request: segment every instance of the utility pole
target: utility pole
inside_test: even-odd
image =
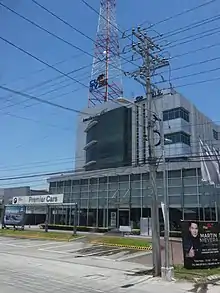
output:
[[[159,68],[169,65],[168,60],[160,56],[161,49],[148,35],[145,29],[141,29],[141,27],[136,28],[132,30],[132,49],[134,52],[142,57],[143,63],[138,70],[131,72],[127,72],[127,75],[131,76],[137,81],[144,86],[146,94],[147,100],[147,130],[148,152],[148,162],[149,166],[150,180],[152,191],[152,205],[151,209],[152,225],[152,234],[153,256],[154,276],[161,276],[161,260],[160,237],[159,208],[158,196],[156,180],[158,164],[158,159],[155,152],[155,123],[159,120],[156,116],[153,110],[153,98],[157,95],[161,95],[161,91],[151,82],[151,78]]]

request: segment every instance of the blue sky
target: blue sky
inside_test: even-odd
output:
[[[1,127],[0,162],[0,178],[32,173],[51,172],[71,169],[74,165],[74,158],[76,122],[76,114],[33,101],[17,95],[13,95],[0,89],[0,123]],[[219,86],[220,79],[212,82],[181,87],[177,86],[200,81],[220,77],[220,69],[187,78],[181,78],[186,75],[220,68],[220,59],[210,62],[203,63],[207,59],[220,57],[219,51],[220,47],[219,33],[180,45],[173,45],[180,43],[182,38],[213,29],[220,30],[220,19],[172,36],[167,35],[166,40],[172,43],[166,47],[172,57],[181,55],[171,60],[173,85],[184,95],[197,105],[200,110],[217,122],[220,121],[219,114],[220,105],[219,92]],[[87,106],[88,90],[84,87],[65,77],[58,77],[58,73],[0,40],[0,85],[5,85],[11,89],[18,90],[76,109],[82,109]],[[84,84],[88,84],[91,70],[92,57],[89,56],[58,40],[28,23],[4,8],[0,6],[0,36],[21,47],[41,59],[52,65],[64,61],[56,66],[60,71],[67,72],[88,65],[86,69],[80,71],[72,77],[81,80]],[[166,1],[156,0],[152,1],[144,0],[117,0],[117,20],[119,29],[123,31],[146,21],[154,24],[171,16],[210,1],[208,0],[172,0]],[[93,55],[93,43],[44,11],[28,0],[2,0],[1,2],[52,32]],[[96,13],[84,5],[81,0],[37,0],[43,5],[87,35],[95,39],[98,17]],[[220,14],[220,2],[215,0],[212,4],[156,25],[152,27],[160,33],[165,34],[171,31]],[[45,186],[43,179],[34,179],[2,182],[1,187],[21,185],[30,185],[34,188]],[[143,94],[142,89],[138,84],[127,78],[123,78],[124,91],[126,96]],[[47,85],[35,87],[35,89],[26,90],[50,79],[56,79]],[[99,11],[99,0],[86,1]],[[193,54],[184,54],[189,51],[198,49],[205,46],[210,47]],[[202,62],[201,64],[177,70],[174,69],[196,62]],[[121,44],[121,49],[130,42],[126,38]],[[132,69],[132,65],[128,62],[124,70]],[[161,41],[162,46],[167,44]]]

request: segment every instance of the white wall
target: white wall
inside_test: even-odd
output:
[[[214,145],[215,147],[220,148],[220,134],[219,136],[219,140],[215,140],[213,136],[213,129],[219,132],[220,130],[220,126],[212,122],[212,120],[207,117],[202,113],[188,100],[179,93],[172,94],[168,93],[164,95],[157,97],[153,99],[153,110],[157,113],[158,117],[162,119],[162,113],[166,110],[170,110],[174,108],[181,107],[185,108],[190,114],[190,121],[188,122],[180,118],[167,121],[163,121],[164,129],[164,134],[176,132],[183,131],[191,136],[191,146],[186,145],[182,143],[166,145],[165,150],[166,156],[199,155],[199,147],[198,145],[199,137],[210,145]],[[136,143],[137,128],[136,121],[136,114],[133,110],[133,142],[132,157],[133,165],[136,165],[136,152],[137,154]],[[143,153],[143,117],[139,113],[139,157],[141,161]],[[146,99],[136,103],[141,109],[145,103],[146,105]],[[156,155],[161,157],[161,148],[157,146],[156,151]],[[159,124],[157,128],[159,131]]]

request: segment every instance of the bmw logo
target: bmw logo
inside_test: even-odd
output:
[[[19,201],[18,200],[16,197],[13,199],[13,203],[15,204]]]

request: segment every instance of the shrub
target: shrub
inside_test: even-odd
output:
[[[105,233],[109,231],[109,229],[104,227],[93,227],[81,226],[77,226],[77,231],[84,232],[92,232],[101,233]],[[61,225],[49,224],[48,227],[49,230],[56,230],[69,231],[73,231],[74,227],[74,226],[65,225]],[[41,224],[40,227],[40,228],[45,229],[45,224]]]

